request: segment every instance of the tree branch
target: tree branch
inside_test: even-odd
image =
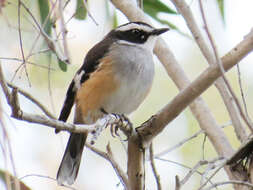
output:
[[[129,138],[128,143],[128,157],[127,172],[129,181],[129,185],[131,190],[145,190],[145,168],[144,164],[145,158],[145,149],[142,149],[141,146],[141,142],[136,133],[137,132],[133,132],[133,135]]]
[[[217,78],[221,76],[221,72],[218,65],[212,65],[208,68],[196,79],[190,85],[184,89],[168,104],[155,115],[153,116],[146,122],[140,127],[137,130],[142,139],[143,139],[144,145],[147,144],[165,128],[167,124],[177,117],[179,113],[180,113],[197,97],[202,93],[209,87],[210,87]],[[253,50],[253,29],[245,38],[245,39],[229,52],[221,59],[224,70],[227,71],[235,65],[251,51]]]
[[[162,190],[161,182],[160,179],[160,175],[159,175],[155,165],[154,157],[153,144],[152,142],[149,148],[150,160],[151,166],[155,179],[157,186],[157,190]]]
[[[209,65],[216,64],[215,56],[214,55],[211,51],[204,39],[203,35],[202,35],[200,30],[189,7],[185,1],[183,0],[172,0],[178,11],[183,17],[194,38],[202,53],[206,59]],[[247,139],[247,135],[243,125],[242,124],[239,116],[238,111],[234,103],[234,100],[231,104],[231,99],[234,99],[233,98],[229,92],[227,87],[223,79],[219,78],[215,83],[215,85],[219,92],[224,102],[229,114],[235,129],[235,132],[239,140],[242,142]]]
[[[34,103],[49,117],[53,119],[56,119],[56,117],[48,110],[47,109],[44,105],[35,98],[32,95],[25,91],[12,84],[7,82],[7,85],[13,89],[17,89],[18,92]]]

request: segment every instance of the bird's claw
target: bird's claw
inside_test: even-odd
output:
[[[118,130],[120,129],[120,130],[124,132],[124,133],[127,137],[127,139],[125,140],[127,140],[131,133],[133,128],[133,126],[131,122],[128,117],[127,117],[123,114],[114,114],[116,113],[112,114],[115,118],[116,119],[115,122],[112,123],[111,126],[110,130],[113,137],[119,136]]]

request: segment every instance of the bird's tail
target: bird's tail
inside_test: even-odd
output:
[[[67,182],[69,185],[73,184],[77,176],[81,160],[81,158],[86,139],[88,134],[85,134],[71,133],[65,152],[58,171],[57,176],[57,181],[59,185],[61,185]]]

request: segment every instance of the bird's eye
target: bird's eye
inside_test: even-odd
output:
[[[140,30],[136,29],[134,29],[131,31],[133,34],[137,34],[140,33]]]

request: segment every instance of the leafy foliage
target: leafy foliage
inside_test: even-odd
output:
[[[178,13],[160,1],[158,0],[144,0],[143,9],[144,7],[144,12],[146,13],[154,19],[159,22],[167,25],[172,29],[178,30],[177,26],[166,20],[160,19],[158,16],[159,13],[164,13],[176,15]]]
[[[63,61],[59,59],[58,60],[58,64],[61,70],[65,72],[67,71],[67,64]]]
[[[48,0],[38,0],[38,4],[40,15],[42,25],[45,32],[50,36],[51,34],[52,23],[49,17],[49,4]]]
[[[85,19],[87,15],[87,11],[85,5],[84,6],[84,1],[82,0],[77,0],[76,6],[75,17],[76,19],[83,20]]]
[[[222,16],[223,22],[225,22],[224,11],[224,0],[217,0],[217,1],[219,8],[221,16]]]

